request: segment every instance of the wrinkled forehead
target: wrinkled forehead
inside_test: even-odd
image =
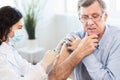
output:
[[[99,3],[98,2],[94,2],[94,3],[87,7],[81,7],[78,11],[78,12],[81,16],[82,14],[89,15],[95,13],[102,13],[103,10],[102,9]]]

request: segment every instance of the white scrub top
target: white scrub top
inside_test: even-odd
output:
[[[47,78],[48,76],[45,71],[44,69],[40,64],[39,62],[37,65],[33,65],[29,63],[19,55],[17,51],[11,46],[7,44],[4,42],[0,45],[0,80],[48,80]]]

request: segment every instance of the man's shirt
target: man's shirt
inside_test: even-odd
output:
[[[87,56],[82,60],[83,61],[79,63],[75,69],[75,76],[76,80],[120,80],[120,28],[107,25],[105,29],[105,31],[99,43],[98,42],[98,46],[97,49],[93,51],[90,55]],[[80,38],[84,38],[85,34],[85,32],[84,31],[83,31],[76,32],[77,36],[78,34]]]

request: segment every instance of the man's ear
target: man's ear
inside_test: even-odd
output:
[[[104,14],[104,20],[106,21],[108,17],[108,13],[106,11]]]

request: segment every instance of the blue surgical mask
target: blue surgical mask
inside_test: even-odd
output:
[[[12,38],[9,37],[9,42],[12,46],[13,45],[17,42],[18,42],[23,39],[24,35],[25,34],[23,29],[18,29],[20,30],[15,30],[14,33],[14,37]]]

